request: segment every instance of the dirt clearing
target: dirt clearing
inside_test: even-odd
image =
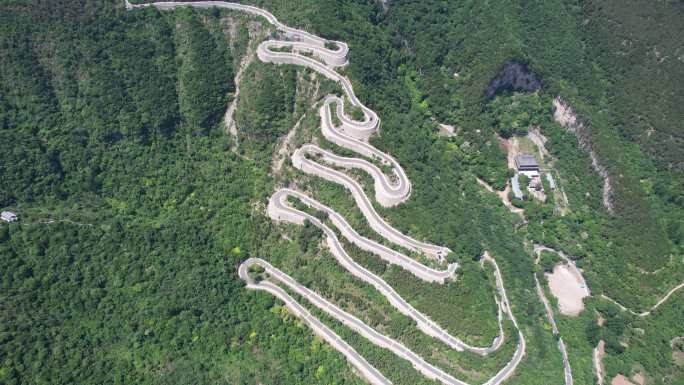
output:
[[[572,265],[565,264],[559,264],[554,267],[553,273],[546,275],[552,294],[557,298],[560,312],[565,315],[572,316],[577,316],[584,309],[583,298],[589,295],[588,290],[580,274]]]
[[[620,374],[619,374],[613,378],[611,382],[611,385],[637,385],[632,382],[626,377]]]

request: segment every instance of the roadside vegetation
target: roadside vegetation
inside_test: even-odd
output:
[[[0,324],[0,383],[215,383],[219,384],[284,383],[362,384],[341,355],[317,338],[268,294],[245,290],[235,271],[240,262],[251,255],[274,261],[302,282],[418,347],[435,346],[411,326],[406,317],[391,312],[377,293],[348,276],[321,247],[321,232],[313,226],[290,226],[284,234],[263,213],[275,185],[297,184],[343,215],[364,235],[371,235],[350,198],[340,186],[307,177],[286,165],[280,175],[268,175],[276,144],[305,113],[294,143],[303,143],[316,135],[317,111],[302,94],[312,95],[314,82],[306,69],[255,62],[245,70],[236,116],[240,146],[233,152],[221,118],[235,90],[233,70],[246,50],[248,17],[241,13],[185,10],[162,13],[150,9],[125,12],[120,1],[88,0],[31,1],[11,0],[0,5],[0,203],[20,213],[20,222],[0,225]],[[345,69],[360,99],[381,116],[382,131],[370,141],[402,163],[413,186],[411,200],[393,209],[377,208],[380,214],[404,232],[451,248],[464,276],[446,288],[422,288],[405,274],[351,247],[353,258],[382,275],[417,307],[468,341],[489,341],[496,331],[491,274],[476,261],[488,249],[501,266],[513,310],[528,341],[527,355],[509,383],[527,385],[561,383],[562,361],[535,290],[531,242],[543,243],[578,257],[593,294],[579,318],[555,315],[572,361],[575,384],[594,384],[589,353],[602,338],[606,343],[606,383],[616,374],[644,373],[652,384],[679,383],[684,377],[684,368],[675,362],[670,341],[681,334],[682,291],[648,317],[634,317],[598,297],[601,292],[638,311],[652,305],[657,297],[682,280],[684,233],[680,123],[682,73],[680,59],[681,11],[675,3],[560,1],[538,3],[496,2],[391,1],[386,12],[374,1],[251,1],[266,8],[284,22],[350,44],[350,65]],[[476,176],[502,191],[510,174],[497,137],[522,133],[532,125],[540,125],[570,204],[567,216],[555,214],[551,203],[523,202],[526,224],[476,183]],[[613,179],[616,214],[607,213],[601,202],[601,181],[575,137],[553,121],[551,102],[558,94],[568,101],[590,129],[591,140]],[[320,317],[397,384],[430,383],[405,362],[371,344],[332,320]],[[483,92],[507,59],[525,61],[545,82],[537,93],[502,93],[487,104]],[[510,359],[511,343],[479,372],[482,362],[459,352],[450,357],[468,379],[476,381]],[[458,136],[439,137],[435,120],[457,127]],[[46,217],[93,224],[40,223]],[[336,89],[319,79],[321,97]],[[238,40],[231,41],[227,23],[236,23]],[[552,265],[552,256],[541,255],[544,270]],[[596,322],[599,314],[607,320],[601,327]]]
[[[272,188],[265,167],[231,153],[228,137],[219,121],[234,88],[227,37],[213,30],[220,17],[192,11],[161,13],[151,10],[127,12],[111,3],[101,2],[51,1],[33,4],[16,2],[0,5],[0,144],[3,154],[0,164],[0,205],[19,212],[20,222],[0,225],[0,323],[4,326],[0,338],[0,382],[4,384],[133,383],[185,384],[192,383],[311,383],[362,384],[340,355],[280,311],[272,296],[245,290],[235,271],[246,255],[256,255],[277,242],[269,220],[261,214],[251,214],[255,203],[265,202]],[[262,116],[284,132],[288,124],[268,110]],[[86,222],[94,226],[79,226],[68,222],[42,223],[47,218]],[[276,94],[269,104],[283,105],[286,95]],[[237,22],[245,15],[233,14]]]

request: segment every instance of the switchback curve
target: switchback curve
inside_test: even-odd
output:
[[[400,203],[409,197],[410,185],[400,165],[388,155],[382,153],[367,143],[368,137],[378,130],[380,121],[376,113],[361,103],[355,95],[350,81],[333,69],[346,64],[347,45],[342,42],[331,42],[304,31],[288,27],[281,23],[269,12],[252,6],[218,1],[178,2],[162,2],[133,5],[126,0],[126,8],[131,9],[149,6],[165,11],[182,5],[203,8],[216,7],[242,11],[263,17],[276,28],[285,40],[267,40],[257,47],[257,56],[265,62],[292,64],[308,67],[339,84],[345,93],[346,99],[328,96],[321,112],[323,133],[334,143],[391,166],[398,183],[394,183],[380,172],[378,167],[367,161],[355,162],[330,155],[322,154],[320,150],[311,146],[298,149],[292,156],[293,164],[301,170],[343,185],[352,193],[357,204],[373,229],[393,242],[441,261],[451,251],[447,248],[417,240],[403,234],[385,222],[377,213],[360,185],[353,179],[339,171],[308,159],[305,153],[316,152],[324,156],[326,161],[341,167],[355,167],[365,170],[375,179],[376,195],[380,204],[389,207]],[[357,331],[376,345],[389,349],[399,356],[411,362],[415,368],[429,378],[438,380],[445,384],[468,385],[431,365],[400,344],[380,334],[349,314],[344,312],[312,291],[299,285],[293,279],[263,260],[249,259],[240,266],[238,272],[249,288],[265,290],[284,301],[290,310],[307,322],[317,334],[322,334],[327,341],[348,358],[372,384],[386,384],[391,383],[349,346],[293,299],[279,286],[267,281],[257,283],[250,279],[247,269],[254,264],[260,265],[273,277],[349,327]],[[483,260],[493,264],[499,295],[499,314],[505,313],[518,331],[518,344],[511,360],[493,377],[484,385],[498,385],[511,375],[525,354],[525,339],[511,311],[499,267],[486,253]],[[429,335],[439,329],[429,327],[431,322],[411,308],[400,310],[409,313],[415,320],[423,317],[421,329]],[[363,121],[354,120],[345,113],[344,104],[346,100],[364,113]],[[320,226],[326,232],[328,244],[333,248],[340,244],[331,229]],[[329,105],[336,102],[336,113],[341,123],[340,127],[335,127],[332,123]],[[392,293],[391,288],[379,278],[372,283],[381,291]],[[290,47],[292,52],[273,51],[272,48]],[[290,217],[297,223],[296,213],[289,212]],[[307,51],[312,57],[301,55],[298,51]],[[346,255],[340,246],[337,255]],[[458,344],[452,341],[449,345],[456,349]],[[395,301],[394,306],[401,306],[401,302]],[[349,261],[337,257],[341,263]],[[496,340],[491,348],[501,343]]]

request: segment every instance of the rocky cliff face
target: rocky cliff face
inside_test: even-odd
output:
[[[588,138],[588,134],[586,126],[581,122],[568,104],[559,97],[556,97],[553,102],[555,108],[554,115],[554,119],[566,129],[577,137],[581,148],[588,152],[594,169],[602,177],[604,182],[602,195],[604,207],[613,215],[614,209],[611,199],[612,190],[610,177],[605,166],[602,165]]]
[[[494,79],[490,83],[485,93],[485,99],[488,101],[495,97],[500,91],[520,91],[529,92],[537,90],[542,84],[541,80],[531,73],[525,64],[515,61],[508,61]]]

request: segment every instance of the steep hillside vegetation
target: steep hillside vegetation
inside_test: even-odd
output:
[[[368,317],[401,335],[408,324],[400,314],[384,313],[376,294],[351,280],[319,247],[321,235],[310,228],[289,229],[285,240],[262,212],[275,184],[299,183],[325,197],[355,225],[363,223],[343,189],[290,172],[268,174],[277,142],[302,118],[294,143],[317,137],[317,119],[310,103],[335,88],[297,68],[256,63],[246,69],[237,112],[240,146],[234,151],[220,119],[235,90],[233,79],[249,41],[252,20],[238,13],[182,10],[162,14],[153,10],[123,11],[123,1],[87,0],[32,1],[8,0],[0,6],[0,206],[20,213],[20,223],[0,225],[0,324],[0,383],[283,383],[362,384],[340,355],[317,339],[268,295],[245,291],[234,270],[248,255],[272,259],[299,273],[298,279],[368,311]],[[511,383],[524,385],[560,383],[562,363],[534,289],[532,256],[525,242],[542,242],[578,257],[594,294],[580,318],[559,317],[560,329],[569,347],[576,384],[595,384],[589,353],[600,338],[608,343],[607,376],[643,372],[652,384],[681,383],[684,373],[671,358],[670,341],[681,333],[682,294],[676,295],[650,318],[634,317],[598,297],[602,292],[636,310],[644,310],[681,278],[684,231],[682,155],[682,4],[675,1],[439,1],[305,0],[249,2],[267,8],[286,23],[350,43],[350,64],[346,70],[359,96],[382,117],[381,135],[372,141],[404,165],[415,189],[409,203],[380,213],[399,228],[452,248],[467,272],[480,271],[471,260],[487,249],[500,261],[515,312],[528,339],[528,353]],[[475,182],[475,176],[502,190],[508,175],[505,155],[497,140],[502,115],[526,113],[523,124],[540,124],[569,196],[570,213],[556,216],[549,205],[528,204],[524,223]],[[552,99],[559,95],[571,104],[589,130],[589,139],[612,177],[615,213],[610,215],[601,202],[602,182],[576,138],[552,120]],[[449,295],[448,300],[420,302],[426,312],[448,320],[452,305],[471,324],[492,314],[482,294],[488,292],[490,275],[468,277],[469,286],[431,295]],[[536,94],[501,94],[489,104],[484,91],[507,61],[514,59],[526,64],[544,83]],[[411,366],[337,325],[342,336],[399,384],[414,384],[424,380]],[[448,357],[457,369],[476,379],[508,359],[506,351],[487,366],[466,354]],[[363,263],[395,279],[404,292],[415,290],[412,282],[361,252],[353,255]],[[465,329],[466,339],[492,334],[488,320]],[[436,121],[455,125],[459,134],[449,139],[437,136]],[[433,347],[420,336],[405,335],[426,350]],[[595,314],[614,320],[598,327]]]
[[[642,110],[636,107],[656,86],[638,88],[625,95],[623,82],[649,82],[651,71],[641,71],[639,76],[619,75],[642,68],[638,61],[616,60],[618,47],[607,46],[628,22],[611,24],[604,20],[625,18],[635,25],[634,38],[641,38],[637,28],[645,29],[659,19],[659,25],[668,24],[660,32],[675,58],[681,43],[667,32],[680,27],[681,6],[676,3],[663,3],[649,10],[649,17],[637,12],[647,4],[631,8],[632,14],[621,7],[583,2],[495,2],[429,2],[392,1],[387,10],[372,2],[261,2],[256,3],[271,9],[291,24],[305,27],[331,38],[341,38],[350,43],[351,59],[349,70],[362,98],[369,100],[373,108],[379,109],[386,122],[393,114],[406,111],[411,103],[418,103],[422,115],[462,128],[462,139],[478,149],[468,156],[474,172],[501,189],[507,173],[501,151],[490,143],[494,116],[487,114],[485,89],[508,60],[515,59],[526,63],[543,81],[541,92],[544,109],[538,118],[553,126],[551,99],[559,95],[569,102],[587,127],[588,140],[611,179],[611,203],[615,208],[611,214],[601,203],[601,182],[588,163],[571,161],[575,159],[588,159],[588,154],[567,142],[578,140],[570,136],[559,137],[548,146],[564,160],[560,165],[574,192],[570,203],[575,215],[554,219],[559,225],[550,226],[541,240],[561,245],[579,257],[587,257],[586,264],[600,276],[611,277],[604,285],[611,295],[638,306],[640,301],[649,301],[635,282],[640,281],[637,271],[654,271],[668,264],[671,256],[683,253],[682,171],[658,161],[624,132],[637,130],[640,123],[631,118]],[[668,104],[683,96],[679,86],[682,70],[681,64],[652,73],[658,80]],[[658,119],[669,117],[666,125],[672,133],[681,132],[681,122],[674,118],[681,110],[676,102]],[[668,278],[662,287],[646,287],[646,291],[665,291],[672,281]],[[642,109],[651,112],[665,107],[655,102]],[[595,237],[595,242],[584,242],[579,235],[585,233]],[[553,127],[541,127],[543,135],[555,132]],[[665,148],[659,148],[667,156],[678,157]],[[570,229],[560,236],[558,226]],[[385,135],[379,141],[392,140],[392,135]],[[624,274],[632,274],[632,280],[623,280]],[[403,149],[392,146],[394,153]]]
[[[254,202],[264,202],[271,188],[265,169],[230,152],[227,135],[218,123],[233,90],[231,49],[221,30],[222,16],[185,11],[163,15],[155,11],[125,12],[118,2],[5,2],[0,7],[0,181],[0,207],[11,207],[21,215],[20,223],[0,225],[0,357],[0,384],[135,383],[184,384],[195,383],[288,383],[360,383],[339,356],[313,337],[284,312],[276,312],[271,296],[247,294],[234,271],[245,255],[257,252],[271,233],[266,217],[251,215]],[[256,110],[252,114],[262,113],[263,125],[279,125],[269,110]],[[233,28],[245,27],[240,14],[233,16]],[[277,94],[271,102],[280,106],[288,95]]]

